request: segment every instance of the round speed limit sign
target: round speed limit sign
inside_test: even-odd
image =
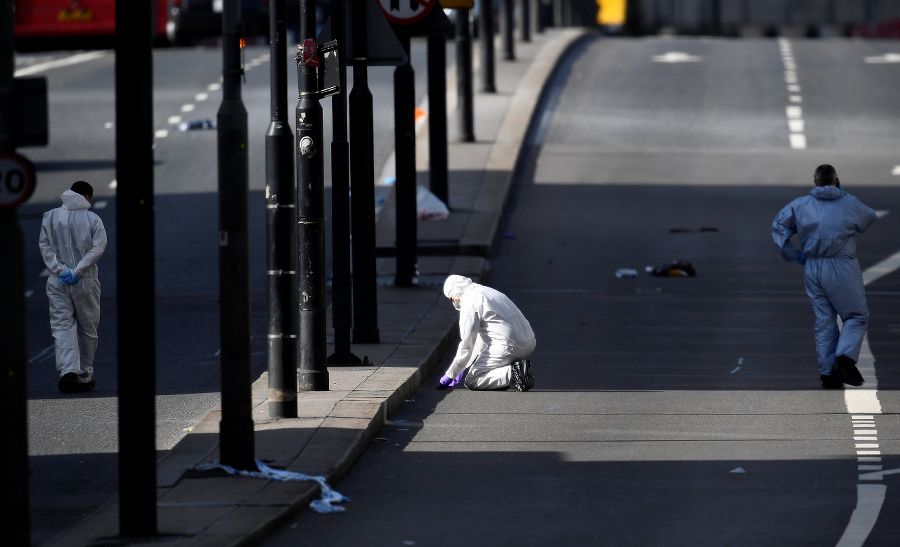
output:
[[[31,161],[24,157],[16,154],[0,154],[0,208],[10,208],[19,206],[29,198],[34,190],[34,182],[35,176],[34,167]]]
[[[412,25],[422,20],[431,12],[438,0],[377,0],[382,11],[389,22],[398,25]]]

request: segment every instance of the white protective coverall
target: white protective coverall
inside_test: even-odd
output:
[[[467,388],[475,390],[489,390],[509,388],[511,379],[510,363],[530,357],[535,348],[536,338],[528,321],[514,303],[502,293],[489,287],[474,283],[467,277],[451,274],[444,283],[444,294],[452,301],[455,308],[460,311],[459,326],[461,340],[455,357],[445,375],[455,379],[464,369],[468,368],[464,383]]]
[[[815,338],[820,375],[831,375],[836,357],[845,355],[857,363],[869,316],[861,268],[856,258],[856,234],[865,232],[876,220],[875,212],[838,186],[813,187],[809,195],[794,200],[778,213],[772,225],[772,236],[783,258],[792,262],[805,255],[804,279],[806,291],[810,299],[815,316]],[[789,239],[795,234],[799,235],[801,249],[796,248]],[[843,329],[838,328],[836,316],[842,317]]]
[[[55,340],[56,364],[60,377],[68,373],[76,373],[81,383],[92,381],[94,356],[98,341],[97,332],[100,316],[100,297],[101,291],[97,264],[107,246],[107,235],[100,217],[89,210],[91,205],[85,197],[68,189],[62,195],[63,206],[44,213],[39,243],[44,262],[50,273],[46,285],[52,334]],[[60,276],[69,271],[82,279],[74,285],[60,284]]]

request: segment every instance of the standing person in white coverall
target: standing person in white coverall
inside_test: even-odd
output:
[[[869,319],[862,272],[856,257],[856,234],[865,232],[877,219],[874,211],[843,190],[835,170],[831,165],[822,164],[814,172],[814,186],[809,195],[794,200],[778,213],[772,225],[772,237],[783,259],[804,264],[804,282],[815,316],[815,340],[822,387],[826,389],[841,389],[844,383],[855,386],[861,386],[865,381],[856,366]],[[798,233],[801,246],[800,250],[792,244],[791,237]],[[838,315],[844,326],[839,328],[837,322]]]
[[[42,222],[39,245],[44,262],[50,273],[46,286],[49,308],[51,330],[55,340],[56,366],[60,377],[58,388],[62,393],[74,393],[90,391],[94,388],[93,363],[98,341],[97,330],[100,317],[100,286],[97,263],[104,252],[107,244],[106,230],[99,216],[89,210],[93,196],[93,188],[86,181],[77,181],[62,196],[63,205],[44,214]]]
[[[438,389],[456,386],[462,381],[467,388],[474,390],[503,390],[512,386],[518,391],[527,391],[534,385],[534,379],[531,363],[528,359],[535,349],[536,339],[529,323],[522,313],[509,298],[497,290],[472,282],[469,278],[451,274],[444,283],[444,294],[460,313],[459,325],[461,338],[455,358],[439,382]]]

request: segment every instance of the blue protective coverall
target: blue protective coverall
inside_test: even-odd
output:
[[[44,213],[40,234],[39,245],[44,262],[49,271],[46,289],[49,305],[51,331],[55,340],[56,364],[60,377],[68,373],[78,374],[80,384],[92,381],[94,356],[98,341],[97,331],[100,317],[100,295],[101,291],[97,263],[104,252],[107,244],[107,235],[100,217],[89,210],[91,204],[85,197],[68,189],[62,195],[63,206]],[[81,279],[73,285],[60,283],[60,277],[68,271]]]
[[[511,363],[530,357],[536,347],[536,339],[529,322],[515,304],[504,294],[492,288],[472,282],[470,278],[451,274],[444,283],[444,293],[460,313],[459,321],[460,341],[455,358],[446,371],[445,376],[456,379],[467,368],[464,384],[467,388],[475,390],[495,390],[509,387],[511,379]]]
[[[856,255],[856,234],[865,232],[876,220],[875,212],[855,197],[848,194],[839,186],[817,186],[810,191],[810,195],[795,199],[779,212],[772,225],[772,236],[784,260],[804,263],[804,282],[815,316],[815,338],[820,375],[830,376],[836,357],[844,355],[857,362],[867,326],[869,316],[862,274]],[[800,250],[792,244],[791,236],[798,234],[801,246]],[[838,328],[837,315],[842,319],[843,329]]]

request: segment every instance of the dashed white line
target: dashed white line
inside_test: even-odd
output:
[[[803,99],[800,94],[801,88],[796,70],[797,66],[794,59],[790,42],[784,38],[780,38],[778,43],[782,58],[784,69],[784,80],[789,94],[788,99],[789,103],[802,103]],[[789,129],[789,142],[792,149],[805,149],[807,145],[807,140],[805,136],[805,127],[802,117],[802,111],[799,106],[787,106],[786,111]]]

